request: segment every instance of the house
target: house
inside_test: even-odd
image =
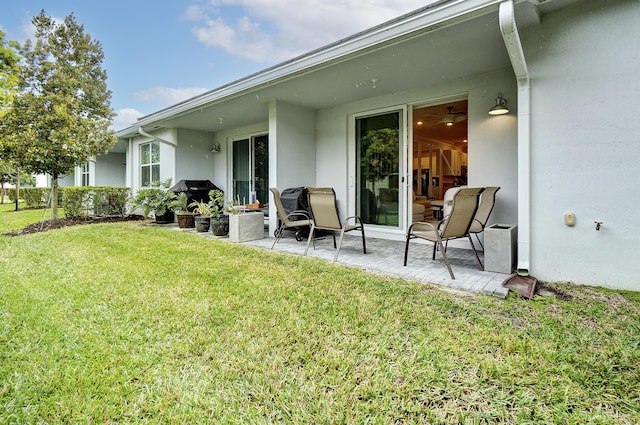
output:
[[[99,156],[92,156],[87,162],[80,166],[75,167],[72,172],[60,178],[58,182],[60,187],[73,186],[109,186],[126,187],[125,171],[126,163],[125,147],[121,142],[107,153]],[[36,181],[36,187],[51,187],[51,176],[47,174],[35,175]]]
[[[635,116],[640,109],[640,24],[640,2],[636,0],[444,0],[139,119],[134,125],[118,132],[119,148],[126,152],[126,184],[135,190],[157,179],[209,179],[233,198],[248,199],[250,190],[255,190],[260,201],[268,201],[268,187],[329,186],[335,188],[341,213],[366,215],[368,236],[402,240],[412,219],[413,193],[441,199],[446,188],[454,185],[501,186],[490,222],[518,225],[517,271],[545,281],[563,281],[640,290],[640,283],[633,265],[640,250],[637,217],[639,191],[633,171],[638,168],[640,123]],[[506,106],[510,113],[496,116],[487,113],[493,106]],[[270,206],[270,233],[276,228],[276,209]]]

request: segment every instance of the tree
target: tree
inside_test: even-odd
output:
[[[19,72],[18,65],[20,57],[17,52],[20,49],[18,43],[14,41],[6,41],[4,32],[0,29],[0,119],[3,114],[11,105],[13,97],[17,90],[17,83]]]
[[[7,110],[11,107],[14,96],[18,89],[18,83],[19,70],[18,66],[20,58],[18,53],[19,47],[18,43],[14,41],[6,41],[4,32],[0,31],[0,121],[4,120],[4,116]],[[17,167],[13,164],[0,158],[0,176],[1,184],[0,203],[4,203],[4,184],[10,181],[16,183],[16,191],[19,191],[19,178],[16,178],[20,173]],[[16,211],[19,203],[16,200]]]
[[[36,29],[35,44],[29,39],[21,49],[23,60],[19,65],[18,92],[0,124],[0,157],[16,164],[25,171],[35,174],[48,173],[52,179],[52,220],[58,221],[58,179],[72,171],[74,167],[85,162],[92,156],[106,153],[116,142],[115,133],[108,128],[114,115],[110,106],[111,94],[106,85],[106,73],[101,66],[104,55],[100,44],[84,32],[84,27],[76,23],[73,13],[66,17],[63,23],[59,24],[45,15],[44,10],[31,20]]]
[[[383,129],[370,130],[362,137],[360,142],[362,151],[361,165],[362,169],[362,174],[372,184],[375,193],[375,183],[395,173],[398,173],[399,167],[399,133],[397,129],[389,128],[381,128]]]
[[[7,183],[15,184],[18,189],[18,184],[22,185],[27,184],[34,184],[34,180],[33,176],[27,173],[19,172],[19,170],[7,162],[0,160],[0,204],[4,204],[5,194],[5,190],[4,185]]]

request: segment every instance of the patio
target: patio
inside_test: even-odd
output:
[[[337,263],[343,265],[367,270],[373,272],[415,281],[434,284],[451,289],[475,292],[505,298],[510,290],[501,285],[510,275],[500,273],[481,271],[471,250],[450,247],[448,251],[450,260],[456,279],[452,281],[441,256],[437,253],[435,261],[431,260],[433,245],[412,241],[409,250],[409,257],[407,266],[403,268],[404,242],[367,237],[367,255],[363,254],[360,236],[352,236],[346,233]],[[315,249],[311,245],[307,256],[332,261],[335,253],[331,237],[327,236],[316,240]],[[296,241],[293,232],[288,231],[273,250],[303,256],[306,241]],[[265,238],[246,242],[244,244],[269,250],[273,244],[274,238],[265,233]],[[172,229],[195,233],[194,229],[180,229],[172,224]],[[217,238],[210,233],[198,233],[204,237]],[[484,262],[483,253],[479,251],[480,258]],[[229,238],[222,238],[224,242]]]

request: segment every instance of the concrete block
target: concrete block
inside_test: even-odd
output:
[[[249,213],[231,214],[229,217],[229,240],[233,242],[243,242],[260,239],[264,238],[264,214],[261,212],[247,212]]]
[[[517,239],[517,226],[509,224],[495,224],[485,228],[484,233],[484,257],[485,263],[483,268],[487,271],[491,271],[500,273],[511,274],[515,267]]]

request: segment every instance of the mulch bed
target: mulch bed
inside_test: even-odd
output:
[[[123,217],[103,217],[81,218],[60,218],[56,223],[51,220],[47,220],[29,225],[19,231],[6,233],[5,235],[12,236],[18,236],[41,232],[70,226],[91,224],[100,223],[110,223],[128,221],[134,221],[145,220],[141,215],[130,215]]]

